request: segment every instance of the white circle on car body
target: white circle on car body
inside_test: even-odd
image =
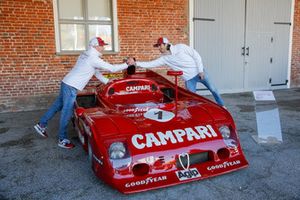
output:
[[[167,111],[155,108],[154,108],[152,109],[151,109],[144,113],[144,117],[146,118],[160,122],[166,122],[172,120],[175,116],[176,115],[172,112]]]

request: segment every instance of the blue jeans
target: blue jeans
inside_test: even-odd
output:
[[[61,111],[59,131],[58,137],[62,140],[63,139],[67,139],[67,127],[70,120],[72,116],[73,112],[74,105],[76,98],[77,93],[77,89],[70,86],[62,82],[61,83],[60,92],[58,97],[57,97],[55,101],[45,114],[44,114],[40,120],[40,124],[45,127],[46,127],[49,120],[59,111]]]
[[[205,71],[204,74],[204,79],[202,80],[199,75],[198,75],[191,79],[185,82],[185,85],[188,90],[192,92],[196,93],[196,88],[197,82],[200,82],[207,87],[207,89],[211,92],[214,97],[216,101],[220,106],[224,106],[224,102],[221,97],[217,90],[210,81],[207,73]]]

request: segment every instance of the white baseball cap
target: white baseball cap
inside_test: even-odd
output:
[[[100,46],[109,45],[103,41],[100,37],[96,37],[92,38],[89,42],[89,46]]]
[[[158,37],[157,43],[153,45],[153,47],[157,47],[161,45],[162,44],[168,44],[169,42],[169,40],[165,37],[160,37],[159,39]]]

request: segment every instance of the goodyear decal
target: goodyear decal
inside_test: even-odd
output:
[[[143,180],[133,181],[135,182],[126,183],[125,186],[127,188],[143,185],[153,184],[152,183],[168,180],[167,179],[167,177],[165,176],[160,176],[158,177],[149,177]]]
[[[239,160],[235,160],[237,161],[231,161],[233,162],[227,161],[223,162],[223,163],[211,166],[209,166],[208,165],[207,170],[212,171],[210,170],[220,169],[224,169],[228,167],[237,165],[241,164],[241,161]]]

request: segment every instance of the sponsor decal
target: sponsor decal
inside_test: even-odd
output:
[[[213,138],[218,136],[216,132],[214,130],[211,125],[208,125],[204,126],[200,126],[190,127],[182,129],[168,130],[164,132],[149,133],[143,134],[136,134],[132,136],[131,141],[135,148],[139,149],[150,148],[154,146],[161,146],[166,145],[172,143],[172,144],[181,143],[185,141],[204,140],[207,138]]]
[[[182,181],[195,178],[201,177],[201,175],[197,169],[195,168],[189,168],[191,169],[180,170],[182,171],[177,171],[175,172],[179,180]]]
[[[125,184],[126,189],[127,188],[143,185],[147,185],[153,183],[167,180],[167,176],[161,176],[159,177],[149,177],[143,180],[136,181],[128,183]]]
[[[221,164],[213,165],[214,166],[209,166],[208,165],[207,170],[212,171],[210,170],[220,169],[224,169],[231,166],[239,165],[241,163],[240,160],[238,160],[234,161],[230,162],[232,161],[226,161]]]
[[[154,164],[156,160],[159,160],[157,159],[153,156],[148,156],[150,157],[147,157],[139,159],[138,160],[137,162],[140,163],[146,163],[152,165]]]
[[[187,153],[181,153],[183,154],[179,154],[178,159],[182,168],[186,170],[189,169],[190,162],[189,158],[189,154]],[[187,166],[184,166],[183,161],[182,163],[182,159],[186,159],[187,161]]]
[[[134,108],[128,108],[123,111],[125,113],[135,113],[146,112],[150,109],[148,107],[140,108],[136,107]]]
[[[126,114],[125,116],[130,118],[138,118],[142,119],[143,118],[139,118],[143,116],[143,113],[134,113],[132,114]],[[136,120],[137,120],[138,119],[136,119]]]
[[[151,89],[150,85],[139,85],[137,86],[127,86],[126,89],[127,92],[144,91],[147,90],[147,91],[151,91]]]
[[[123,78],[123,74],[118,74],[110,73],[108,74],[104,74],[104,78],[105,77],[109,79],[113,79],[112,78],[118,79]]]

